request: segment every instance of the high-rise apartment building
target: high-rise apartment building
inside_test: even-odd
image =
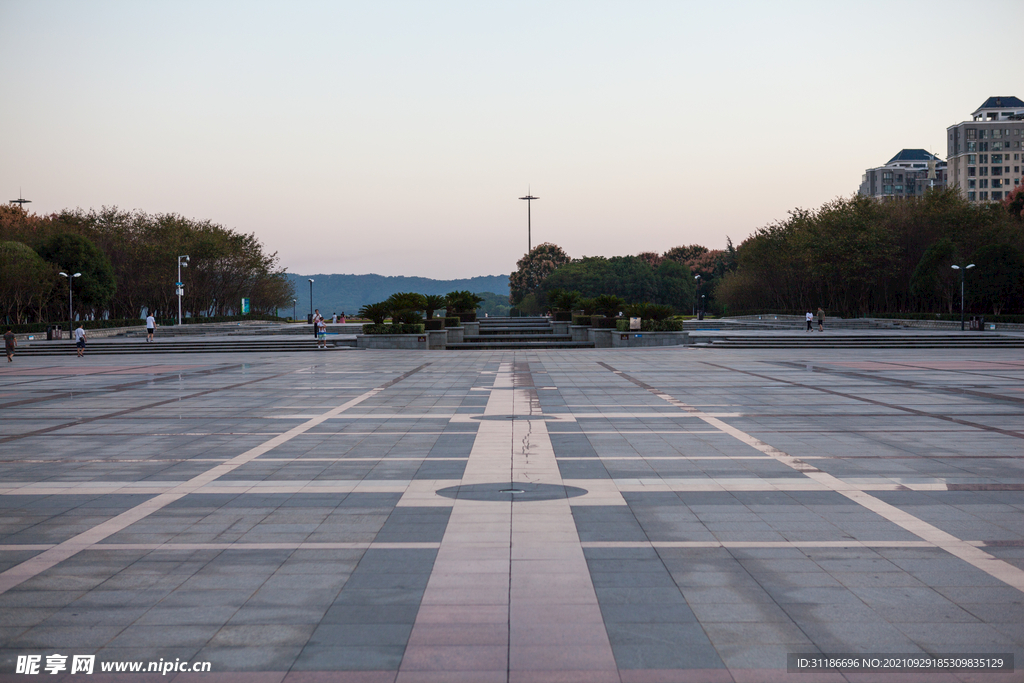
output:
[[[862,178],[859,194],[877,198],[902,198],[920,196],[929,188],[942,188],[946,186],[947,176],[946,163],[937,156],[923,149],[903,149],[883,166],[867,169]]]
[[[947,160],[949,185],[960,189],[970,202],[999,201],[1021,183],[1024,167],[1024,102],[1016,97],[989,97],[972,115],[972,119],[947,128]]]

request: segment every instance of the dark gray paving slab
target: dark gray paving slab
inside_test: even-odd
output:
[[[921,547],[921,537],[835,491],[812,488],[805,474],[663,400],[660,391],[997,558],[1008,567],[1024,568],[1024,402],[1019,394],[1024,366],[1015,350],[703,350],[677,349],[474,352],[349,352],[330,354],[194,354],[186,361],[148,354],[146,374],[114,374],[135,361],[115,356],[78,359],[20,357],[0,384],[0,574],[110,520],[346,401],[367,395],[361,404],[221,474],[217,490],[192,491],[0,593],[0,675],[12,672],[17,655],[79,647],[108,660],[199,659],[222,672],[365,672],[388,677],[400,667],[423,601],[449,521],[452,501],[402,497],[458,484],[466,474],[494,377],[502,363],[514,364],[516,387],[533,387],[531,410],[573,419],[544,422],[560,476],[576,487],[615,493],[619,498],[569,500],[608,640],[619,671],[670,681],[680,671],[733,670],[736,680],[759,680],[757,672],[784,668],[786,652],[1012,652],[1024,662],[1024,592],[940,547]],[[484,608],[455,616],[434,611],[431,618],[484,619]],[[415,369],[415,373],[370,396],[366,393]],[[156,488],[142,492],[118,488],[145,484]],[[509,543],[507,534],[479,541]]]

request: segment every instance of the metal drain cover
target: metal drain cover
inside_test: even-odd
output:
[[[538,484],[515,482],[498,482],[496,483],[472,484],[449,487],[437,490],[437,494],[448,498],[484,501],[507,502],[507,501],[524,502],[578,497],[589,493],[586,489],[570,486],[547,484]]]

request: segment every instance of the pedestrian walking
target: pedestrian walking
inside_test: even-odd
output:
[[[809,311],[807,311],[805,316],[806,324],[806,331],[813,331],[813,314]]]
[[[80,322],[78,327],[74,331],[74,336],[77,349],[77,356],[81,358],[84,354],[86,339],[86,333],[81,322]]]
[[[318,339],[318,323],[321,318],[319,311],[319,309],[315,309],[312,319],[312,323],[314,335],[314,339]]]
[[[325,349],[327,348],[326,342],[327,324],[325,319],[320,318],[317,323],[317,330],[318,334],[317,339],[317,347]]]
[[[147,342],[153,342],[156,324],[156,319],[150,312],[146,319],[147,335]]]
[[[9,326],[3,336],[5,344],[5,348],[8,362],[13,362],[13,356],[18,343],[15,335]]]
[[[340,320],[341,324],[345,324],[346,322],[346,315],[344,311],[343,310]]]
[[[336,324],[337,322],[338,317],[336,311],[332,316],[332,324]]]
[[[823,333],[824,313],[823,309],[820,306],[817,310],[817,316],[819,331]]]

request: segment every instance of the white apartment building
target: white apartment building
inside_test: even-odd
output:
[[[972,120],[947,127],[947,162],[948,184],[959,189],[970,202],[1000,201],[1020,183],[1024,170],[1024,102],[1016,97],[989,97],[972,115]]]

